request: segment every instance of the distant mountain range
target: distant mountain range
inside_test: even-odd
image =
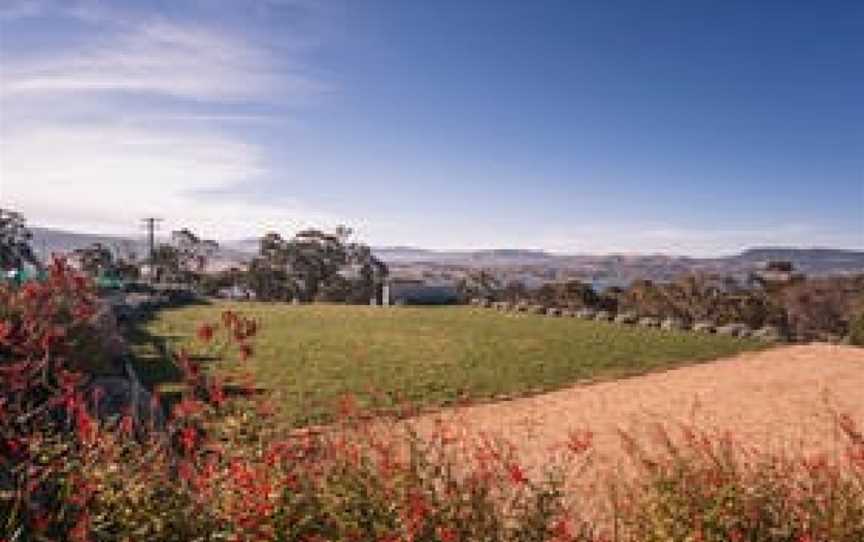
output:
[[[99,243],[112,248],[122,254],[133,254],[140,258],[145,257],[148,251],[147,242],[143,235],[137,238],[115,235],[74,232],[52,228],[38,227],[29,227],[33,235],[31,244],[38,257],[44,259],[55,253],[69,253],[77,249]],[[228,262],[240,262],[249,258],[249,254],[257,252],[257,241],[247,249],[244,241],[221,244],[218,259]],[[164,237],[156,242],[165,242]]]
[[[786,260],[792,262],[796,269],[810,275],[864,273],[864,251],[823,248],[781,248],[775,247],[753,248],[736,255],[712,258],[659,255],[563,255],[537,250],[506,249],[451,251],[430,250],[413,247],[374,247],[375,254],[393,267],[422,269],[461,268],[523,269],[553,277],[556,271],[566,271],[587,276],[615,278],[624,281],[639,277],[660,280],[696,271],[741,275],[761,267],[770,260]],[[125,252],[135,252],[139,257],[146,254],[147,248],[143,236],[136,239],[127,237],[82,233],[33,226],[33,247],[43,257],[55,252],[63,253],[98,242]],[[222,242],[217,260],[221,267],[249,260],[257,251],[258,242],[255,238]]]
[[[146,244],[143,239],[132,239],[127,237],[110,235],[82,233],[43,227],[29,227],[33,236],[32,241],[33,248],[40,257],[49,256],[53,253],[67,253],[79,248],[98,243],[124,250],[138,250],[139,252],[145,248]]]
[[[476,267],[546,267],[556,269],[579,269],[592,270],[597,274],[614,276],[632,275],[636,272],[642,272],[645,278],[665,278],[693,271],[700,271],[735,274],[745,273],[764,266],[769,261],[782,260],[791,261],[797,270],[814,275],[864,273],[864,251],[821,248],[785,248],[775,247],[753,248],[736,255],[711,258],[661,255],[560,255],[537,250],[520,250],[516,249],[463,251],[433,251],[407,247],[375,248],[376,255],[391,264],[422,263],[460,265]]]

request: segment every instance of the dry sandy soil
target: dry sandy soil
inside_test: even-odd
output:
[[[671,424],[694,422],[704,428],[728,430],[754,444],[775,450],[802,448],[808,451],[840,451],[842,447],[832,412],[844,412],[864,423],[864,349],[839,345],[811,344],[781,347],[659,373],[610,382],[582,385],[542,395],[503,402],[462,407],[416,419],[422,431],[440,418],[463,425],[470,431],[482,431],[506,438],[514,444],[524,464],[534,472],[550,458],[550,450],[559,448],[571,430],[588,429],[593,432],[595,464],[600,470],[622,468],[626,463],[621,444],[620,429],[644,437],[656,431],[657,423]]]

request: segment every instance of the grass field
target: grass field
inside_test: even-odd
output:
[[[218,320],[221,311],[229,308],[257,318],[261,324],[250,366],[259,384],[277,393],[291,424],[325,421],[337,398],[347,393],[354,394],[362,405],[384,409],[405,401],[418,406],[446,405],[462,399],[472,400],[550,390],[581,381],[622,377],[725,356],[760,347],[755,341],[638,328],[561,318],[507,314],[467,307],[392,308],[326,305],[295,306],[280,304],[248,303],[241,304],[217,303],[161,311],[133,335],[140,377],[148,383],[159,386],[169,385],[176,377],[158,351],[160,342],[175,347],[191,342],[198,322]],[[219,371],[220,360],[213,360],[213,366]]]

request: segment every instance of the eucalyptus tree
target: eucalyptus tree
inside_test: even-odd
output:
[[[503,287],[500,280],[488,270],[483,269],[475,271],[470,271],[464,277],[460,279],[457,285],[457,289],[462,297],[466,299],[474,298],[495,299],[502,294]]]
[[[291,292],[304,301],[311,301],[320,298],[343,301],[367,301],[374,295],[375,289],[384,279],[388,272],[386,264],[378,259],[367,245],[351,240],[353,232],[350,228],[339,226],[332,232],[315,229],[302,230],[287,240],[277,233],[268,233],[260,239],[259,256],[250,266],[250,273],[254,275],[257,284],[272,293]],[[273,284],[280,280],[285,283],[278,287]]]
[[[202,238],[187,228],[185,228],[172,232],[171,239],[173,245],[177,252],[177,264],[181,272],[190,277],[194,277],[199,275],[204,272],[210,259],[215,255],[218,250],[219,246],[216,241]]]
[[[112,272],[115,262],[114,254],[109,247],[99,242],[96,242],[86,247],[75,249],[73,253],[74,258],[77,260],[81,270],[92,276]]]
[[[14,211],[0,208],[0,269],[20,269],[26,262],[38,266],[38,261],[32,249],[32,233],[26,225],[26,221],[22,214]]]

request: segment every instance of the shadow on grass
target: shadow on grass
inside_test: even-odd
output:
[[[171,343],[188,337],[182,334],[154,334],[148,329],[148,325],[159,316],[162,311],[198,305],[210,305],[210,301],[202,300],[190,300],[179,303],[175,303],[165,307],[144,311],[135,318],[125,323],[123,333],[132,349],[132,364],[139,379],[143,385],[150,389],[154,389],[174,385],[178,386],[182,384],[182,373],[173,361],[174,350]],[[195,356],[191,359],[200,362],[215,362],[219,359],[214,356]]]
[[[198,305],[211,305],[208,301],[197,300],[174,304],[158,309],[146,311],[134,319],[125,323],[123,333],[130,345],[132,352],[131,363],[141,384],[151,391],[157,392],[164,408],[168,411],[181,399],[185,386],[182,372],[174,361],[177,343],[189,338],[188,334],[154,334],[148,327],[159,315],[162,311]],[[233,382],[229,380],[223,383],[223,393],[228,398],[247,397],[263,393],[263,389]],[[203,366],[218,364],[223,358],[217,355],[190,354],[188,359]]]

